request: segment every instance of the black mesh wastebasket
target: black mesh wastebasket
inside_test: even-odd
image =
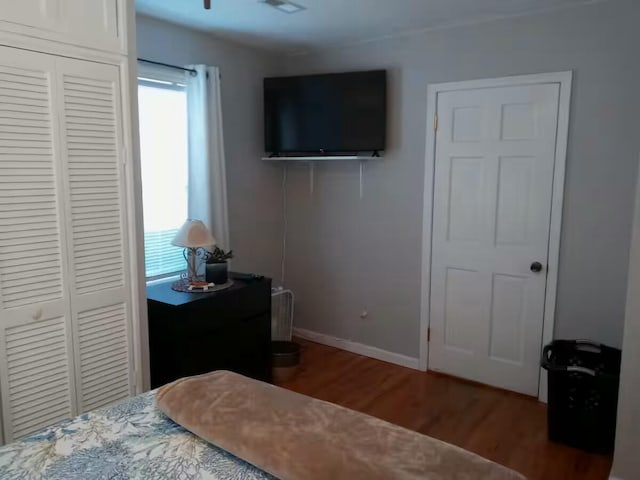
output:
[[[621,350],[590,342],[580,341],[555,340],[544,348],[541,366],[548,371],[548,425],[549,439],[592,452],[609,453],[613,451],[614,445],[621,356]]]

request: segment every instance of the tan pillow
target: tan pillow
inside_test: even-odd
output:
[[[191,432],[218,447],[283,480],[366,480],[399,479],[459,480],[523,480],[522,476],[501,466],[464,450],[423,435],[366,415],[329,403],[308,397],[226,371],[217,372],[179,380],[162,388],[157,395],[157,406],[170,418]]]

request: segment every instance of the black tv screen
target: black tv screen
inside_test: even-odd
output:
[[[363,152],[384,150],[386,141],[386,71],[369,71],[363,72],[272,78],[265,78],[264,83],[265,151],[278,154],[287,153],[322,153]]]

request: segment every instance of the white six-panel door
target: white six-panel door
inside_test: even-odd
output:
[[[559,99],[559,84],[539,84],[440,92],[437,97],[438,128],[436,138],[432,248],[429,368],[476,381],[532,395],[538,392],[539,362],[543,322]],[[543,269],[537,273],[534,262],[538,262]]]
[[[117,67],[0,47],[0,386],[4,440],[10,441],[77,414],[128,397],[132,393],[131,308],[127,276],[122,134]]]

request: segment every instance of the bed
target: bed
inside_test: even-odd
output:
[[[53,480],[124,479],[161,479],[270,480],[275,478],[228,453],[209,444],[190,433],[166,417],[155,405],[155,392],[150,392],[114,406],[79,416],[12,444],[0,448],[0,479],[24,480],[39,479]]]
[[[110,407],[79,416],[0,449],[0,479],[94,480],[155,479],[271,480],[277,478],[292,480],[525,480],[519,474],[458,447],[364,414],[226,371],[217,371],[202,375],[180,379],[159,389]]]

